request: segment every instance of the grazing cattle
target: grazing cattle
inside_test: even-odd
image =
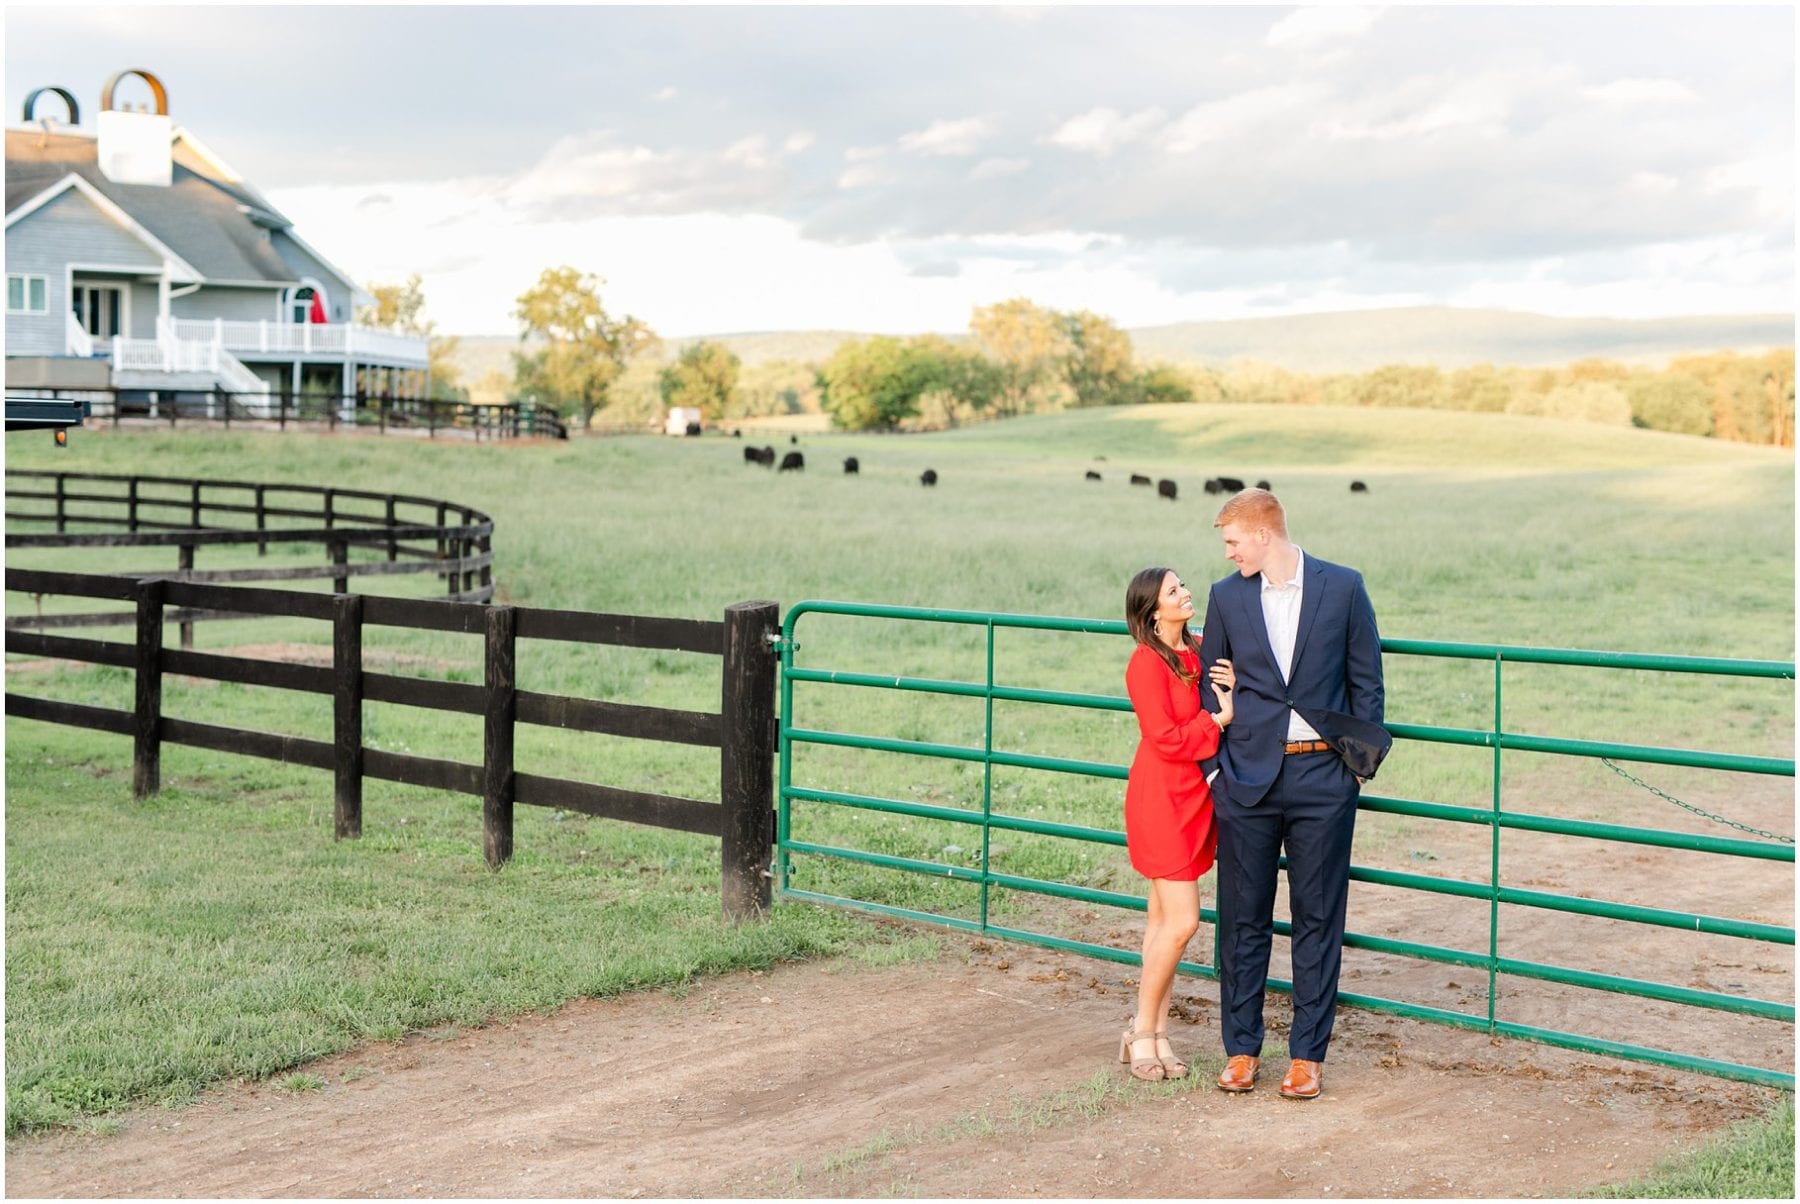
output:
[[[1130,478],[1130,484],[1136,486],[1140,485],[1145,486],[1149,486],[1153,484],[1149,477],[1139,474],[1132,474]]]
[[[782,472],[793,470],[798,471],[803,470],[805,465],[803,453],[791,451],[783,456],[777,471]]]
[[[859,475],[859,460],[855,457],[846,457],[843,462],[843,469],[846,475]]]
[[[1233,493],[1240,492],[1245,489],[1245,482],[1241,479],[1221,476],[1217,479],[1221,491]]]
[[[1270,491],[1272,488],[1271,483],[1265,479],[1256,481],[1255,487],[1265,491]]]
[[[934,469],[927,468],[921,475],[920,480],[922,485],[928,487],[933,486],[937,483],[938,475]]]
[[[690,437],[694,437],[699,436],[702,432],[702,427],[700,422],[688,422],[685,428],[685,436]]]
[[[1102,481],[1102,474],[1096,471],[1088,470],[1085,475],[1085,479],[1091,481]]]
[[[1208,478],[1204,483],[1203,487],[1205,492],[1210,495],[1219,493],[1222,488],[1217,478]]]
[[[1157,483],[1157,491],[1159,496],[1168,498],[1172,501],[1177,500],[1177,485],[1172,479],[1160,479]]]
[[[754,447],[745,447],[743,450],[743,458],[745,463],[749,464],[753,463],[758,464],[762,463],[761,449]]]
[[[1350,483],[1350,491],[1364,493],[1369,492],[1368,487],[1364,482],[1357,480]]]
[[[797,445],[798,442],[797,435],[790,435],[790,445]]]
[[[742,439],[742,434],[741,429],[737,428],[733,428],[732,433],[732,438]]]

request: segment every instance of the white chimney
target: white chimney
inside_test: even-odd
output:
[[[115,73],[104,85],[97,125],[98,166],[105,176],[116,183],[167,186],[172,182],[172,127],[165,88],[156,76],[140,68]],[[137,75],[150,86],[156,101],[156,113],[113,109],[113,92],[116,84],[127,75]]]

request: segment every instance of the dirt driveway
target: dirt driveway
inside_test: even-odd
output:
[[[64,1132],[12,1141],[6,1155],[8,1196],[551,1197],[961,1196],[1132,1197],[1565,1196],[1642,1173],[1662,1155],[1769,1105],[1774,1092],[1709,1078],[1672,1073],[1351,1010],[1341,1012],[1322,1098],[1305,1104],[1280,1100],[1269,1083],[1250,1096],[1224,1096],[1200,1078],[1155,1088],[1132,1082],[1111,1059],[1132,995],[1131,968],[947,934],[937,960],[878,969],[845,960],[731,975],[686,989],[575,1003],[551,1016],[361,1048],[305,1067],[315,1086],[299,1091],[272,1083],[224,1085],[186,1109],[141,1109],[112,1134]],[[1219,1066],[1215,987],[1183,979],[1177,1041],[1203,1076]],[[1271,997],[1272,1022],[1286,1001]]]

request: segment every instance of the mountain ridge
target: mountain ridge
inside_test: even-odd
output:
[[[1793,314],[1694,315],[1641,319],[1590,317],[1571,318],[1509,310],[1416,306],[1271,317],[1211,320],[1128,328],[1138,362],[1221,368],[1243,359],[1304,373],[1361,372],[1388,364],[1432,364],[1449,370],[1483,362],[1524,367],[1553,367],[1589,357],[1656,367],[1677,356],[1724,351],[1753,353],[1794,346]],[[665,339],[663,354],[670,359],[684,347],[705,339],[725,344],[748,365],[778,360],[819,363],[846,341],[874,337],[874,332],[814,330],[777,332],[744,331]],[[497,367],[510,373],[508,354],[519,345],[514,335],[463,335],[457,359],[466,385]],[[954,342],[967,341],[967,333],[943,336]]]

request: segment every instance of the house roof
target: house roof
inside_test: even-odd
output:
[[[255,189],[239,179],[227,177],[210,155],[192,153],[177,134],[170,186],[119,184],[109,179],[97,166],[97,140],[91,135],[26,129],[6,130],[5,192],[8,215],[70,174],[77,175],[130,216],[208,280],[293,285],[297,275],[271,244],[269,231],[291,226]]]

